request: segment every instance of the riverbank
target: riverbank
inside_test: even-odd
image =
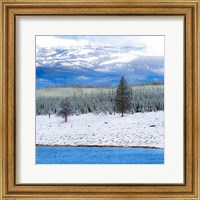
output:
[[[164,148],[164,114],[163,110],[158,112],[139,113],[131,114],[126,114],[123,118],[118,114],[114,115],[110,115],[100,114],[97,115],[89,113],[90,114],[83,114],[78,116],[74,115],[69,117],[67,123],[64,123],[64,120],[60,117],[53,115],[49,118],[49,115],[41,115],[36,117],[36,146],[76,146],[99,147],[120,147],[143,148]]]
[[[49,144],[51,145],[45,144],[46,145],[42,144],[36,144],[36,146],[41,147],[39,146],[54,147],[92,147],[107,148],[124,148],[124,146],[120,146],[108,145],[71,145],[55,144]],[[144,148],[159,149],[163,149],[162,147],[158,147],[146,146],[130,146],[127,148]]]

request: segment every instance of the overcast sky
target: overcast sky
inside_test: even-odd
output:
[[[143,51],[150,54],[151,55],[160,56],[164,56],[164,36],[36,36],[36,47],[39,48],[43,47],[47,48],[58,47],[68,48],[77,47],[92,46],[105,46],[105,45],[117,47],[126,47],[124,46],[140,47],[141,51]]]

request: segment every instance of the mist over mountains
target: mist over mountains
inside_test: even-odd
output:
[[[141,82],[162,81],[164,78],[164,56],[153,53],[149,50],[147,45],[116,45],[100,44],[102,45],[87,43],[81,45],[75,44],[77,45],[72,45],[60,47],[50,46],[45,47],[37,45],[36,48],[36,88],[38,89],[50,86],[69,85],[108,85],[116,86],[118,83],[121,76],[125,76],[129,84]]]

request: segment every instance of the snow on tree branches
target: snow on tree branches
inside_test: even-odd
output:
[[[67,118],[71,113],[72,115],[73,111],[71,103],[69,99],[67,98],[65,98],[61,100],[60,104],[60,108],[61,108],[59,112],[58,111],[58,116],[61,116],[65,118],[65,122],[67,122]]]
[[[74,114],[79,115],[83,114],[92,113],[98,114],[100,113],[111,114],[115,114],[116,109],[115,100],[117,88],[94,88],[91,92],[87,92],[87,88],[76,88],[76,93],[74,94],[69,90],[74,90],[74,88],[67,88],[68,92],[63,92],[70,101],[72,105]],[[132,89],[131,96],[131,109],[125,113],[131,113],[133,114],[139,112],[150,112],[155,111],[164,110],[164,89],[163,85],[159,86],[153,85],[147,86],[128,86]],[[47,92],[45,92],[45,96],[36,96],[36,115],[43,115],[51,113],[52,114],[56,114],[60,109],[60,102],[63,96],[52,96],[52,92],[50,96],[47,95]],[[55,92],[56,92],[56,89],[51,89]]]

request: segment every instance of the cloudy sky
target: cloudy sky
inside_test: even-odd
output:
[[[128,46],[141,49],[141,51],[142,51],[151,55],[158,56],[164,56],[164,36],[36,36],[36,47],[39,48],[45,47],[46,48],[54,48],[61,47],[65,48],[80,47],[80,48],[86,46],[103,46],[107,45],[108,46],[122,47]]]

